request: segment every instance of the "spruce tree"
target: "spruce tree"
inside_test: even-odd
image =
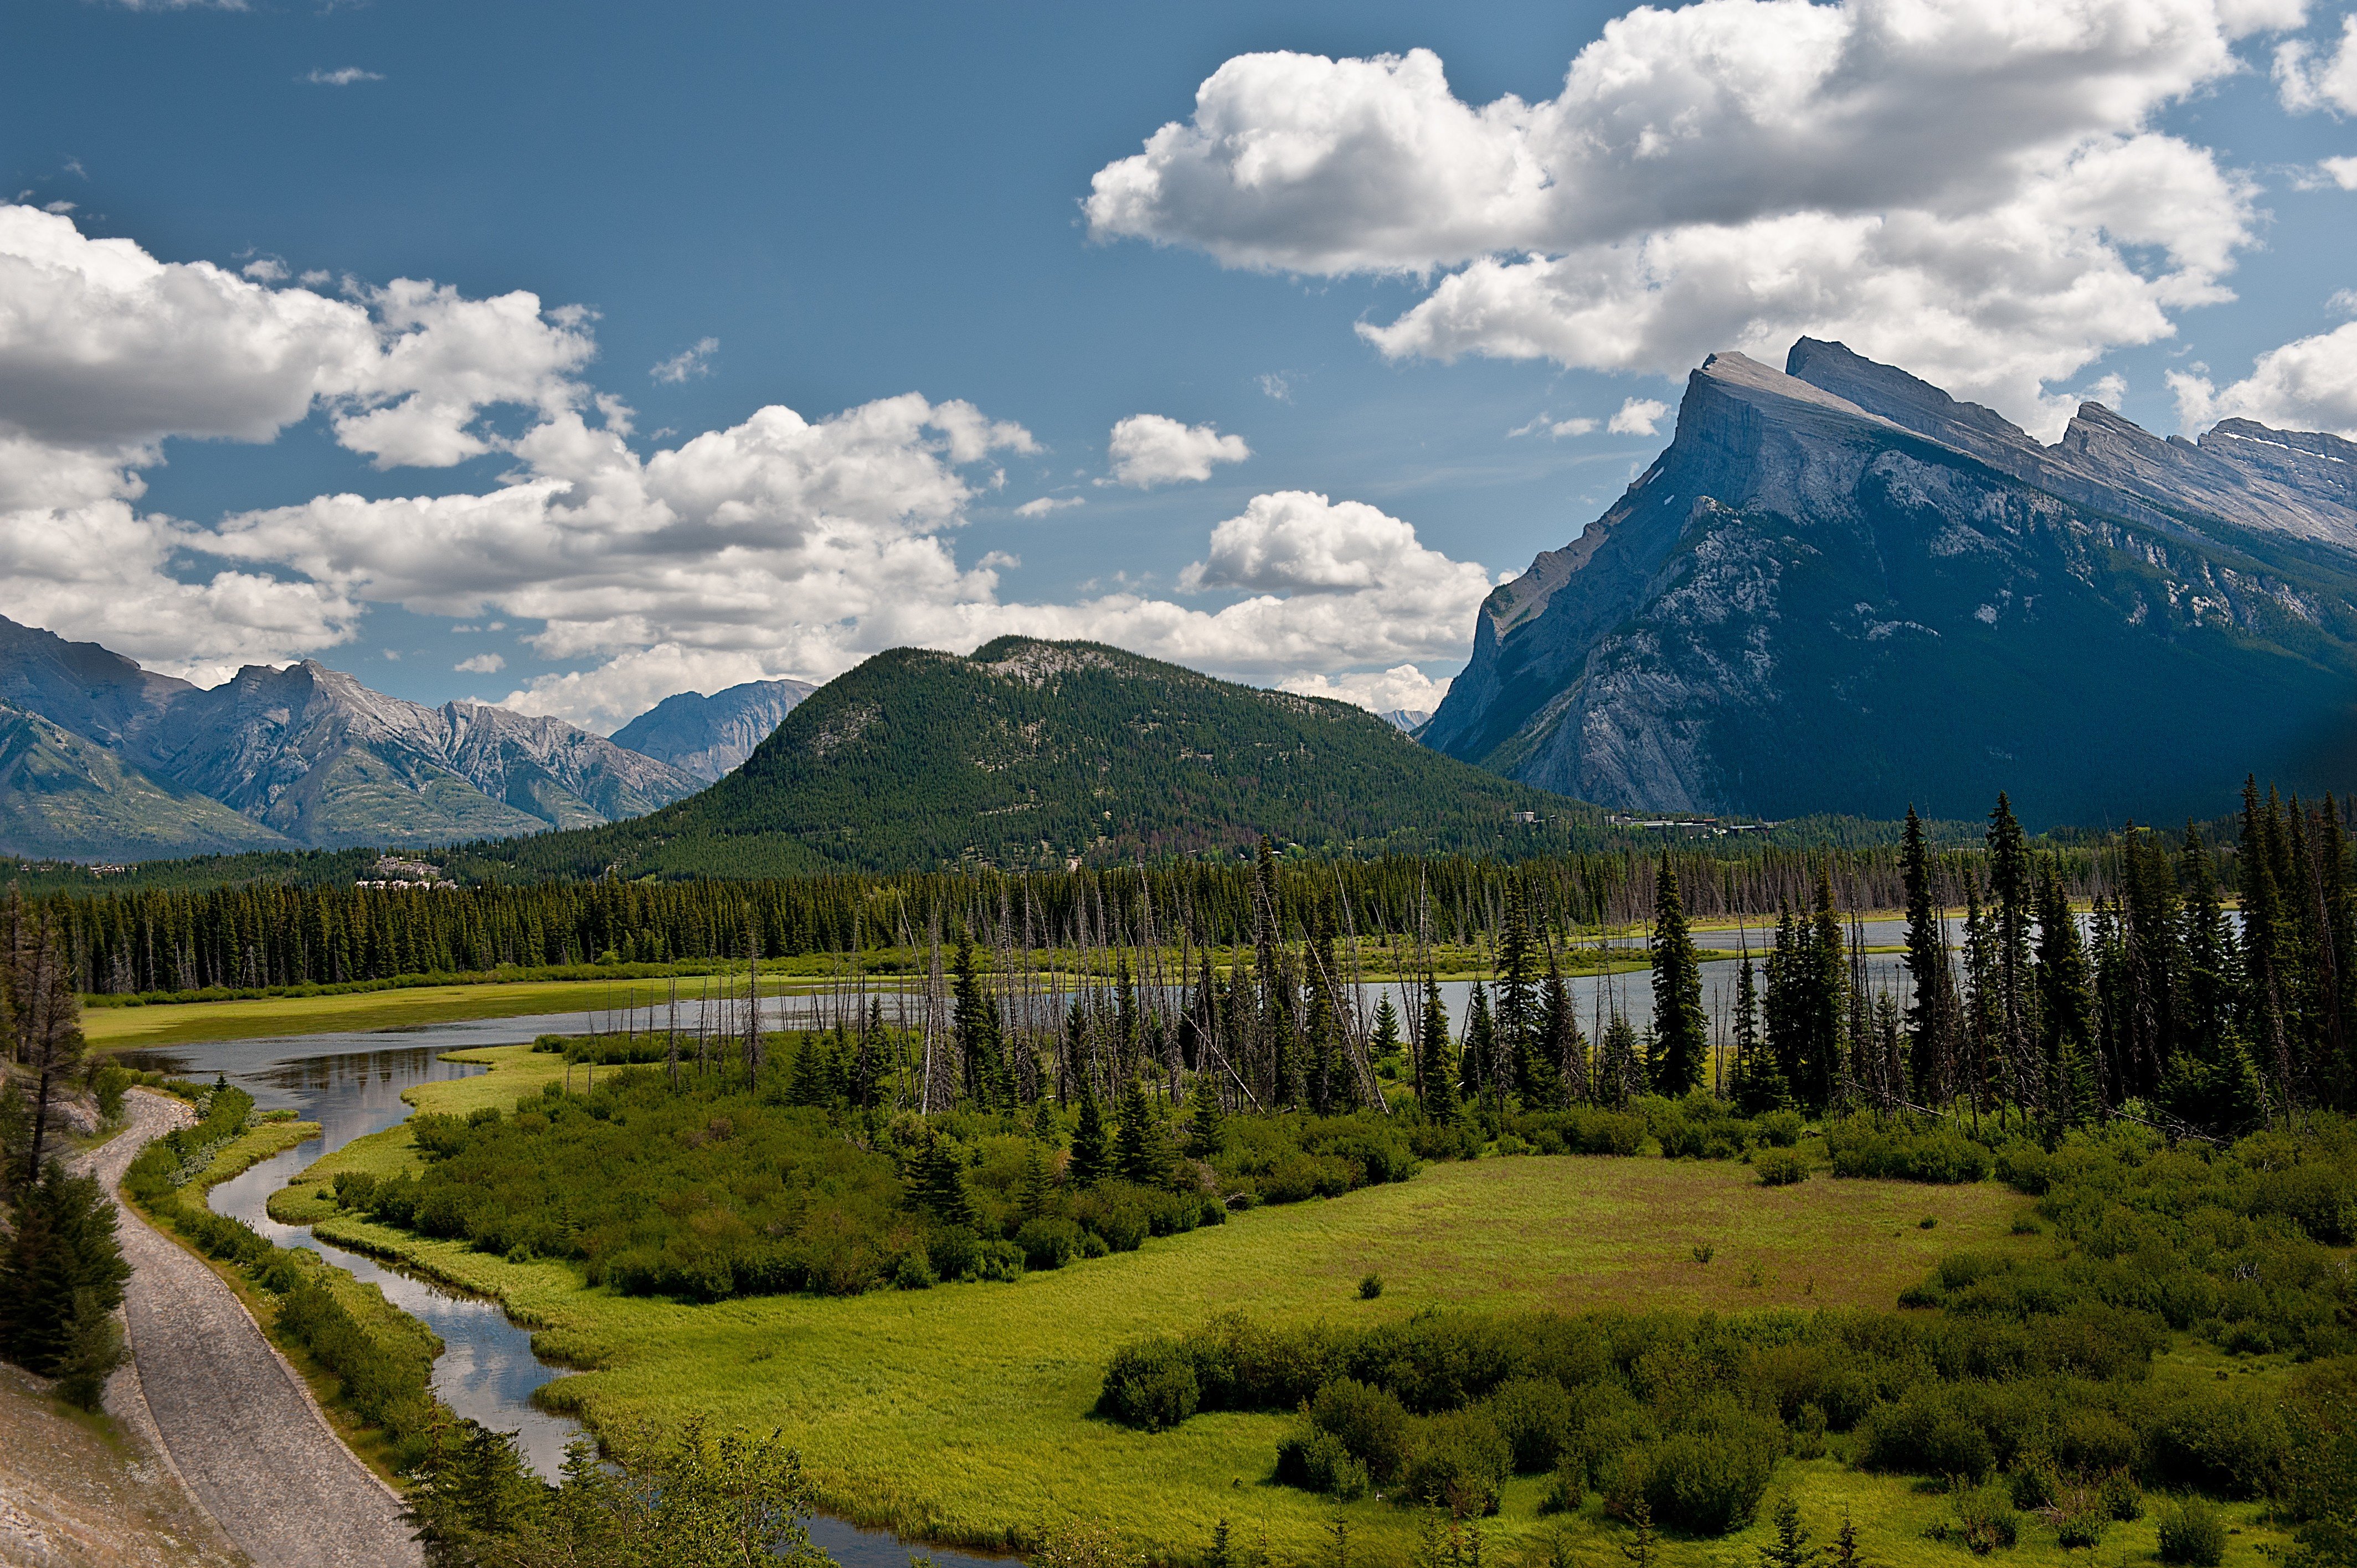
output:
[[[1114,1145],[1114,1168],[1124,1179],[1140,1186],[1158,1187],[1168,1179],[1169,1156],[1160,1126],[1140,1084],[1134,1079],[1124,1097],[1121,1123]]]
[[[2083,1118],[2096,1110],[2090,1098],[2081,1098],[2080,1079],[2089,1070],[2093,1056],[2092,988],[2080,933],[2052,857],[2048,855],[2037,868],[2036,894],[2039,933],[2034,968],[2047,1103],[2055,1110],[2058,1123]]]
[[[1227,1140],[1225,1120],[1216,1085],[1199,1084],[1193,1091],[1189,1136],[1185,1147],[1186,1155],[1196,1160],[1211,1160],[1224,1153]]]
[[[1708,1026],[1702,1004],[1698,960],[1684,911],[1675,869],[1665,852],[1659,865],[1652,961],[1654,1005],[1654,1055],[1651,1066],[1652,1092],[1677,1099],[1701,1086],[1708,1050]]]
[[[2033,921],[2032,870],[2026,837],[2011,810],[2007,793],[2000,792],[1985,842],[1995,940],[1997,1051],[2017,1102],[2023,1102],[2039,1092],[2032,1055],[2036,1038],[2030,931]]]
[[[1019,1197],[1022,1212],[1027,1219],[1039,1217],[1049,1212],[1053,1201],[1054,1185],[1043,1147],[1037,1139],[1027,1140],[1025,1168],[1019,1188]]]
[[[1468,1107],[1480,1108],[1490,1104],[1502,1095],[1503,1087],[1498,1069],[1498,1042],[1494,1021],[1485,987],[1478,980],[1472,987],[1466,1035],[1460,1057],[1460,1090]]]
[[[1805,1007],[1803,1000],[1813,971],[1803,950],[1803,931],[1792,909],[1780,900],[1778,928],[1765,965],[1765,1043],[1783,1099],[1798,1101],[1803,1081]]]
[[[1113,1172],[1111,1149],[1095,1094],[1085,1089],[1077,1119],[1068,1166],[1068,1175],[1075,1187],[1092,1187]]]
[[[1801,1097],[1813,1113],[1823,1113],[1832,1103],[1842,1071],[1850,995],[1847,946],[1835,905],[1828,859],[1820,863],[1814,909],[1804,952],[1808,968],[1803,979],[1802,1042],[1803,1062]]]
[[[1458,1112],[1447,1014],[1437,985],[1427,976],[1418,1048],[1419,1082],[1417,1086],[1420,1112],[1427,1121],[1444,1124],[1455,1122]]]
[[[1788,1491],[1781,1497],[1771,1517],[1774,1534],[1771,1541],[1761,1549],[1761,1568],[1808,1568],[1818,1554],[1809,1544],[1811,1532],[1803,1526],[1797,1501]]]
[[[1402,1040],[1398,1017],[1388,993],[1379,997],[1370,1044],[1371,1056],[1378,1061],[1395,1056],[1400,1050]]]
[[[1907,810],[1902,844],[1902,863],[1908,926],[1904,963],[1913,988],[1908,1015],[1910,1090],[1916,1103],[1929,1108],[1945,1101],[1953,1077],[1952,1056],[1956,1030],[1955,996],[1944,922],[1934,898],[1933,870],[1921,824],[1911,803]]]
[[[1624,1106],[1630,1098],[1644,1089],[1644,1065],[1637,1032],[1628,1017],[1616,1012],[1606,1026],[1598,1048],[1595,1072],[1597,1102],[1618,1109]]]
[[[965,1184],[963,1165],[953,1144],[937,1133],[930,1132],[914,1162],[914,1198],[946,1226],[974,1228],[978,1217]]]
[[[1789,1088],[1777,1069],[1760,1031],[1760,1001],[1753,963],[1747,950],[1740,961],[1732,1026],[1735,1053],[1728,1094],[1739,1112],[1750,1117],[1790,1104]]]
[[[13,1218],[15,1229],[0,1255],[0,1354],[40,1375],[52,1376],[69,1369],[88,1331],[88,1310],[78,1304],[85,1296],[102,1316],[120,1305],[130,1271],[119,1250],[114,1208],[95,1177],[71,1175],[54,1158],[44,1165],[38,1181],[21,1190]]]
[[[1590,1065],[1587,1043],[1580,1029],[1576,1010],[1555,959],[1550,955],[1542,1006],[1543,1054],[1552,1069],[1553,1091],[1544,1102],[1548,1109],[1587,1101],[1592,1093]]]
[[[1538,1056],[1540,1024],[1536,940],[1533,930],[1527,883],[1516,879],[1507,888],[1498,941],[1496,1026],[1499,1040],[1501,1077],[1511,1080],[1512,1090],[1527,1104],[1543,1096],[1537,1088],[1542,1072],[1553,1076],[1552,1063],[1542,1068]]]

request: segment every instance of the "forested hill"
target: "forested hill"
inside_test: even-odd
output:
[[[1602,827],[1598,811],[1423,749],[1380,717],[1341,703],[1248,688],[1100,645],[1001,639],[965,657],[909,649],[878,654],[799,704],[738,770],[699,795],[630,823],[468,847],[450,862],[457,875],[784,875],[832,869],[928,870],[970,863],[1019,868],[1124,862],[1142,855],[1248,850],[1261,834],[1318,850],[1483,852],[1565,847]]]

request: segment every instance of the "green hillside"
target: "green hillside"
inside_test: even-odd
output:
[[[964,864],[1022,868],[1127,861],[1140,855],[1247,852],[1260,835],[1327,852],[1526,851],[1565,846],[1601,826],[1597,811],[1426,751],[1374,715],[1345,703],[1249,688],[1099,645],[1002,638],[968,657],[897,649],[875,657],[803,701],[741,768],[702,794],[631,822],[470,847],[450,862],[460,875],[783,875],[831,869],[927,870]]]
[[[198,792],[155,778],[104,748],[38,715],[0,703],[0,854],[33,857],[91,856],[91,845],[104,845],[111,859],[130,861],[286,845],[283,835]]]

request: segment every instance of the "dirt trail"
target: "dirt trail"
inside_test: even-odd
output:
[[[120,1232],[124,1253],[134,1267],[124,1308],[145,1405],[169,1460],[201,1505],[259,1568],[420,1568],[424,1555],[401,1520],[401,1501],[333,1433],[303,1381],[269,1344],[236,1296],[206,1264],[124,1208]],[[130,1127],[94,1154],[92,1167],[112,1195],[139,1148],[188,1114],[182,1101],[135,1090],[124,1101]],[[121,1412],[138,1425],[138,1412]]]

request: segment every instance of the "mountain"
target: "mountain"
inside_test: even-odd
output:
[[[1383,712],[1378,715],[1400,730],[1412,734],[1431,717],[1430,712],[1394,709]]]
[[[809,682],[784,679],[747,682],[707,696],[690,692],[671,696],[616,731],[610,738],[615,744],[655,758],[705,782],[714,782],[740,765],[795,706],[818,688]]]
[[[195,847],[324,846],[441,842],[589,825],[640,813],[694,792],[696,779],[567,724],[464,702],[432,708],[371,691],[351,676],[307,660],[280,668],[251,666],[210,691],[155,673],[102,648],[0,619],[0,699],[114,758],[115,771],[42,732],[55,761],[0,780],[0,820],[52,821],[33,783],[61,767],[78,770],[86,789],[121,797],[103,810],[92,803],[64,819],[88,829],[79,839],[59,827],[42,853],[113,859],[197,852]],[[192,842],[190,849],[156,847],[192,829],[178,815],[191,797],[216,802],[262,836]]]
[[[15,705],[0,703],[0,852],[28,858],[69,858],[104,845],[114,858],[126,861],[290,847],[285,837],[195,791],[157,780],[102,746]]]
[[[1802,339],[1781,372],[1735,353],[1715,355],[1690,377],[1672,444],[1600,519],[1491,596],[1477,617],[1472,658],[1419,736],[1424,745],[1541,788],[1648,811],[1895,816],[1911,802],[1928,816],[1976,817],[2003,788],[2031,823],[2205,819],[2222,810],[2248,771],[2304,790],[2346,784],[2357,730],[2357,444],[2229,420],[2195,442],[2153,437],[2098,404],[2083,404],[2057,446],[2043,446],[1996,414],[1835,344]]]
[[[826,869],[926,870],[974,863],[1011,868],[1125,862],[1142,854],[1249,852],[1264,831],[1279,842],[1337,849],[1471,849],[1563,841],[1598,818],[1593,811],[1425,750],[1378,716],[1344,703],[1248,688],[1096,644],[1006,638],[965,657],[905,648],[875,656],[802,702],[740,768],[701,794],[632,822],[504,844],[472,846],[448,862],[458,872],[770,875]]]

